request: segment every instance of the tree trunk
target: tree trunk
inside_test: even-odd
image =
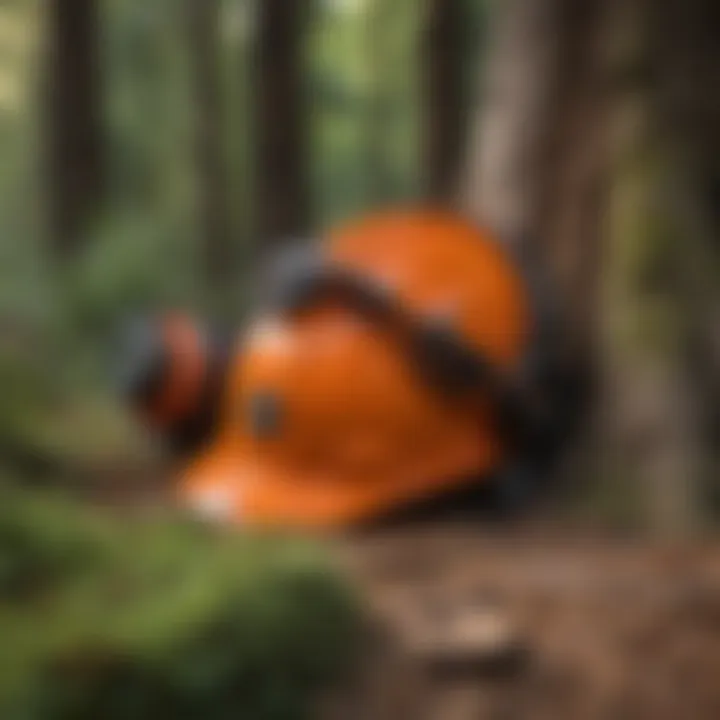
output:
[[[463,42],[469,20],[464,0],[428,0],[427,13],[420,51],[423,110],[423,167],[425,178],[425,195],[428,199],[441,202],[449,201],[455,194],[465,136],[465,120],[468,108],[465,77],[467,58]]]
[[[697,103],[709,88],[698,88],[696,71],[688,73],[687,61],[697,50],[695,43],[687,44],[687,31],[705,33],[705,22],[696,14],[690,26],[682,24],[682,16],[703,4],[693,0],[689,3],[665,2],[661,12],[648,0],[638,0],[625,10],[623,29],[627,44],[620,58],[620,76],[626,79],[616,103],[615,135],[610,232],[606,249],[604,351],[607,396],[608,472],[640,489],[640,508],[649,526],[664,534],[685,535],[704,525],[710,446],[703,403],[707,390],[707,310],[713,303],[708,276],[710,237],[698,187],[698,167],[691,161],[700,128],[688,119],[701,120]]]
[[[99,12],[96,0],[50,0],[47,4],[47,28],[45,140],[48,189],[48,222],[53,252],[58,257],[70,256],[80,248],[94,215],[98,213],[103,194],[104,174],[99,45]]]
[[[503,5],[496,23],[484,86],[484,105],[474,131],[474,141],[465,179],[463,206],[473,217],[494,229],[507,244],[544,261],[563,297],[574,297],[572,325],[574,333],[584,337],[575,344],[587,343],[593,308],[599,220],[603,206],[606,115],[607,4],[598,0],[512,0]]]
[[[597,0],[515,0],[503,6],[490,59],[486,106],[476,129],[475,144],[465,188],[465,207],[516,247],[546,266],[565,313],[564,354],[579,376],[594,371],[598,356],[602,393],[600,429],[604,478],[625,512],[635,502],[649,524],[667,533],[685,533],[701,521],[699,490],[706,452],[696,376],[687,362],[696,346],[695,318],[702,303],[691,300],[699,266],[686,219],[699,214],[679,207],[683,193],[668,191],[667,179],[678,176],[679,167],[668,143],[678,127],[661,129],[656,119],[670,114],[657,106],[657,92],[667,85],[669,68],[683,63],[668,58],[678,44],[673,32],[657,35],[658,17],[677,30],[678,22],[668,21],[669,0],[659,10],[648,0],[601,2]],[[593,457],[583,456],[573,475],[588,474]],[[687,148],[690,135],[686,132],[678,142]],[[673,85],[683,88],[690,77]],[[709,91],[692,94],[702,99]]]
[[[509,0],[500,4],[488,31],[492,41],[488,51],[487,69],[482,78],[482,109],[476,121],[462,191],[461,204],[469,215],[494,230],[509,245],[519,247],[532,234],[538,201],[538,186],[542,176],[537,160],[545,136],[546,116],[550,109],[555,67],[557,0]]]
[[[257,240],[265,248],[283,244],[292,237],[307,231],[309,221],[310,189],[307,164],[307,122],[303,83],[304,54],[303,49],[304,27],[308,8],[306,0],[258,0],[257,5],[254,92],[256,147],[255,169],[256,189],[256,218]]]
[[[607,23],[603,0],[511,0],[500,5],[489,34],[493,39],[484,80],[484,101],[474,127],[474,137],[461,200],[470,216],[493,230],[522,259],[543,294],[538,301],[553,309],[562,331],[555,333],[555,347],[542,349],[551,353],[566,376],[567,412],[578,418],[575,429],[582,437],[584,429],[580,420],[588,406],[593,384],[596,325],[598,257],[606,171],[606,65]]]
[[[542,130],[542,145],[536,154],[537,163],[533,231],[533,237],[565,309],[562,317],[566,327],[564,355],[572,360],[577,373],[587,378],[592,377],[596,350],[599,268],[604,211],[607,201],[609,103],[608,105],[610,9],[613,3],[606,0],[563,0],[556,5],[556,52],[554,60],[554,79]]]
[[[687,276],[684,282],[689,303],[688,316],[694,323],[695,347],[691,354],[701,409],[707,421],[709,442],[715,449],[716,477],[720,459],[720,243],[720,141],[717,130],[720,123],[720,105],[715,101],[716,90],[720,83],[720,45],[717,40],[720,29],[720,11],[717,4],[709,0],[666,0],[665,12],[653,14],[654,48],[664,80],[659,92],[657,116],[672,148],[674,159],[673,183],[666,193],[668,203],[675,208],[684,239]],[[716,509],[720,509],[720,487],[716,487]]]
[[[223,159],[223,109],[219,62],[219,35],[220,5],[219,0],[188,0],[187,15],[189,34],[195,121],[195,161],[197,170],[198,210],[206,277],[211,282],[223,283],[231,276],[233,261],[228,215],[226,177]]]

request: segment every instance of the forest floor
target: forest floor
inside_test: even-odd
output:
[[[683,545],[628,538],[546,520],[491,526],[480,521],[425,520],[378,529],[331,540],[340,565],[359,589],[372,619],[367,655],[351,685],[329,700],[323,714],[329,720],[671,720],[720,720],[720,542],[706,540]],[[110,482],[118,491],[103,498],[119,506],[154,505],[163,504],[163,496],[141,474],[124,471],[126,483]]]
[[[720,719],[720,546],[709,543],[683,547],[592,536],[576,530],[526,528],[494,532],[469,524],[427,524],[370,534],[341,543],[341,559],[364,592],[379,627],[373,651],[358,684],[330,715],[339,718],[430,720],[583,720],[587,719],[708,720]]]

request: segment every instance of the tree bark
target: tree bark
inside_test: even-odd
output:
[[[566,375],[568,412],[579,417],[588,409],[593,387],[597,305],[598,299],[597,279],[606,171],[606,23],[605,3],[600,0],[513,0],[500,5],[489,34],[493,40],[487,63],[480,114],[475,123],[473,139],[461,200],[467,214],[490,229],[522,259],[540,289],[536,301],[553,308],[560,330],[555,332],[554,348],[546,348]],[[578,421],[576,431],[583,435],[583,425]]]
[[[222,93],[218,58],[220,9],[219,0],[188,0],[187,15],[190,42],[191,80],[195,118],[194,138],[198,201],[198,212],[206,277],[211,282],[217,281],[223,283],[232,273],[233,259],[228,214],[226,176],[223,158],[223,142],[224,132]]]
[[[532,238],[565,307],[563,318],[566,328],[564,355],[572,357],[577,373],[589,379],[594,375],[594,362],[597,352],[597,319],[601,247],[603,240],[603,224],[607,198],[610,106],[608,92],[612,2],[605,0],[563,0],[556,5],[556,17],[554,71],[541,137],[542,142],[535,156],[538,164],[535,179]]]
[[[464,46],[464,39],[469,19],[466,12],[465,0],[429,0],[421,46],[421,74],[423,109],[422,113],[423,129],[423,166],[425,178],[425,195],[428,199],[441,202],[449,201],[456,193],[462,152],[464,148],[466,117],[468,108],[467,87],[465,76],[467,59]]]
[[[691,304],[689,316],[694,322],[696,341],[693,372],[701,385],[700,394],[716,451],[716,463],[720,464],[720,281],[720,141],[717,131],[720,121],[720,106],[715,100],[715,92],[720,83],[720,44],[716,41],[720,30],[720,12],[717,4],[707,0],[666,0],[664,12],[653,14],[653,45],[664,81],[659,89],[657,116],[673,152],[675,163],[674,182],[667,192],[668,202],[675,208],[683,229],[686,247],[688,300]]]
[[[702,207],[702,189],[714,175],[706,156],[716,143],[717,105],[709,101],[720,72],[717,44],[710,29],[720,24],[720,14],[709,0],[665,0],[659,5],[649,0],[516,0],[503,5],[491,52],[485,109],[477,125],[464,199],[466,208],[513,246],[546,266],[564,312],[564,354],[582,375],[596,377],[601,390],[597,434],[603,494],[633,522],[643,521],[664,534],[686,534],[702,524],[709,444],[702,398],[708,395],[707,372],[702,372],[697,359],[709,357],[707,337],[717,303],[706,268],[712,265],[713,214]],[[593,474],[593,455],[586,454],[573,474]]]
[[[99,53],[99,10],[96,0],[50,0],[47,4],[47,51],[45,69],[46,82],[45,95],[45,149],[47,162],[48,198],[48,223],[53,253],[58,257],[70,256],[80,249],[94,215],[98,213],[103,196],[104,177],[100,58]]]
[[[672,135],[659,119],[658,102],[668,77],[663,67],[663,56],[672,47],[655,41],[654,6],[649,0],[637,0],[620,8],[617,31],[619,39],[617,76],[622,80],[615,92],[613,127],[614,135],[608,232],[603,261],[603,374],[605,394],[606,474],[618,492],[634,497],[645,524],[663,535],[685,536],[703,525],[703,491],[707,446],[698,399],[698,374],[692,370],[692,353],[697,337],[696,315],[693,311],[691,271],[695,260],[697,239],[688,234],[686,207],[676,194],[677,158],[674,152]]]
[[[537,159],[544,139],[547,115],[550,110],[555,68],[557,0],[508,0],[499,5],[488,33],[492,40],[488,52],[487,70],[481,79],[482,109],[473,127],[471,146],[461,194],[461,203],[466,213],[484,225],[490,227],[510,246],[521,247],[532,234],[538,201],[538,187],[541,177]]]
[[[495,231],[507,245],[545,261],[565,297],[579,292],[572,326],[585,335],[592,308],[592,272],[596,265],[599,220],[603,204],[603,163],[605,158],[606,102],[606,4],[597,0],[512,0],[502,5],[491,32],[492,41],[483,89],[484,102],[473,132],[473,141],[461,199],[466,212]]]
[[[267,247],[282,245],[290,238],[307,231],[310,215],[310,186],[307,163],[307,117],[303,87],[304,54],[303,50],[304,28],[308,8],[306,0],[257,0],[254,93],[256,146],[255,169],[256,195],[256,240]]]

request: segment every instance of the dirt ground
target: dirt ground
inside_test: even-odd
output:
[[[720,544],[700,543],[684,546],[584,536],[578,532],[534,530],[491,533],[474,524],[425,524],[372,533],[341,542],[340,560],[363,591],[376,624],[366,662],[352,687],[328,704],[327,717],[352,720],[526,720],[605,720],[720,720]]]
[[[720,540],[681,544],[625,538],[545,523],[490,529],[484,522],[428,519],[370,531],[333,541],[342,571],[357,585],[372,620],[365,659],[351,683],[323,704],[322,720],[720,720]],[[165,504],[164,492],[156,493],[138,474],[138,483],[126,483],[116,497],[103,491],[104,504],[126,507]]]

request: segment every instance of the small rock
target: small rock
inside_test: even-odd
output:
[[[497,677],[515,676],[526,667],[530,655],[527,643],[522,640],[517,627],[508,616],[496,609],[482,609],[472,608],[448,614],[447,620],[434,623],[414,638],[410,638],[410,643],[414,651],[434,673],[456,675],[475,674]]]

